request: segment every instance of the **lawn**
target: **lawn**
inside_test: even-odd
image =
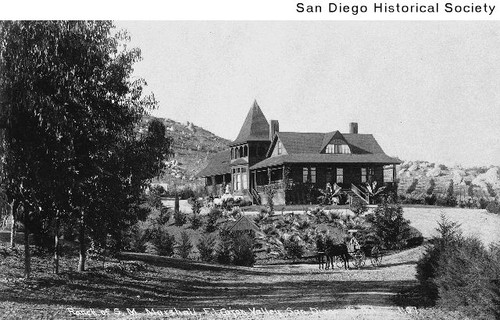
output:
[[[404,207],[404,217],[410,220],[412,226],[416,228],[422,233],[424,237],[428,238],[437,234],[438,221],[440,220],[440,215],[443,214],[449,219],[460,223],[464,235],[469,236],[477,236],[487,245],[494,243],[500,243],[500,215],[494,214],[481,209],[475,209],[457,208],[439,207],[424,206],[420,207]]]

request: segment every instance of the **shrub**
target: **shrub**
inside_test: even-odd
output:
[[[199,214],[194,214],[190,219],[191,224],[191,228],[194,230],[196,230],[202,226],[202,220]]]
[[[450,180],[450,182],[447,191],[445,201],[445,205],[451,207],[455,207],[457,204],[457,200],[455,196],[454,195],[454,185],[453,180]]]
[[[207,262],[212,262],[214,259],[216,240],[212,235],[204,235],[199,241],[197,245],[197,248],[199,252],[201,260]]]
[[[216,261],[222,264],[230,264],[231,262],[231,249],[232,243],[230,233],[226,230],[221,230],[219,233],[219,245],[217,246],[216,253]]]
[[[158,255],[165,256],[171,256],[174,252],[175,237],[169,234],[165,228],[160,227],[156,227],[151,231],[150,240],[151,244],[155,246]]]
[[[418,179],[413,179],[412,183],[408,188],[406,191],[407,194],[409,194],[416,190],[417,185],[418,183]]]
[[[446,165],[442,164],[440,164],[439,167],[439,169],[444,171],[449,169],[448,168]]]
[[[473,197],[474,195],[474,186],[471,182],[468,186],[467,190],[468,196]]]
[[[429,195],[425,196],[424,200],[426,205],[435,205],[437,201],[437,198],[435,194],[429,194],[431,195],[427,194]]]
[[[400,204],[393,201],[391,197],[384,199],[381,204],[377,206],[374,213],[366,216],[367,221],[371,223],[375,234],[382,242],[385,247],[390,248],[401,248],[405,246],[405,242],[409,235],[410,228],[409,227],[409,220],[404,219],[403,214],[403,210]]]
[[[406,247],[409,248],[418,246],[422,245],[424,238],[421,232],[417,229],[412,226],[409,226],[409,229],[407,237],[405,241],[406,243]]]
[[[362,200],[357,197],[354,197],[350,206],[351,212],[352,210],[355,214],[357,216],[361,215],[367,211],[367,209],[366,202]]]
[[[493,186],[489,183],[486,183],[487,190],[491,198],[492,197],[496,197],[497,195],[494,189],[493,190]]]
[[[183,259],[187,259],[189,256],[193,247],[192,243],[191,243],[189,235],[186,231],[182,231],[180,235],[180,239],[178,249],[178,253]]]
[[[222,211],[220,209],[216,208],[212,208],[208,214],[207,217],[208,218],[207,223],[205,230],[207,232],[212,232],[216,230],[216,226],[217,220],[221,218],[223,215]]]
[[[263,209],[261,209],[261,210],[254,219],[254,222],[258,225],[260,225],[268,216],[267,210]]]
[[[429,186],[426,191],[426,194],[430,196],[431,195],[433,195],[433,192],[435,188],[435,180],[431,178],[429,182]]]
[[[486,207],[486,210],[491,213],[500,214],[500,205],[499,203],[495,201],[490,201]]]
[[[478,201],[478,207],[481,209],[486,209],[487,206],[489,202],[485,199],[484,198],[480,198]]]
[[[253,266],[255,262],[255,256],[253,250],[254,240],[251,236],[244,232],[238,232],[233,235],[232,240],[233,262],[235,265],[246,266]]]
[[[187,218],[185,214],[179,211],[175,211],[174,214],[174,224],[179,227],[182,226],[186,223]]]
[[[202,203],[196,198],[192,197],[187,201],[191,204],[192,211],[195,215],[200,213],[202,207]]]
[[[276,189],[272,186],[266,186],[265,188],[265,192],[267,199],[267,205],[269,214],[274,214],[274,196],[276,193]]]
[[[304,252],[304,248],[300,243],[295,237],[291,237],[289,240],[285,241],[284,245],[286,256],[294,260],[299,259],[301,258]]]
[[[127,232],[125,239],[125,244],[126,242],[125,248],[130,250],[134,252],[146,252],[146,244],[148,241],[150,236],[148,230],[144,226],[145,222],[139,222],[130,228],[129,232]]]
[[[431,303],[446,309],[462,311],[469,316],[480,319],[489,319],[499,315],[500,309],[498,302],[500,297],[498,289],[500,274],[500,256],[496,247],[486,250],[480,240],[474,237],[462,237],[458,224],[449,220],[442,216],[438,229],[440,235],[432,240],[432,245],[428,247],[422,258],[417,262],[417,278]]]
[[[157,223],[160,225],[166,225],[170,219],[172,214],[171,215],[171,211],[168,208],[164,207],[163,206],[160,210],[160,211],[159,215],[157,219]]]

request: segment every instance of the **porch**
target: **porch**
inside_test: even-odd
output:
[[[372,202],[374,196],[382,194],[382,190],[396,192],[396,165],[386,165],[346,164],[328,164],[324,165],[306,164],[284,164],[284,165],[251,170],[251,186],[250,190],[255,204],[267,204],[266,189],[271,187],[276,191],[273,198],[275,205],[306,204],[318,204],[318,198],[323,194],[320,190],[325,190],[328,183],[331,187],[336,184],[341,187],[341,193],[344,198],[340,203],[347,203],[354,197],[358,197],[368,204]],[[369,182],[371,184],[376,181],[376,189],[366,187]]]

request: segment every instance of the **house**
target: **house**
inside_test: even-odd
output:
[[[350,194],[354,194],[367,202],[367,197],[363,190],[363,185],[376,181],[379,186],[384,185],[395,189],[396,165],[401,162],[397,159],[386,155],[372,134],[358,134],[358,123],[350,123],[349,133],[342,133],[337,130],[325,133],[307,132],[280,132],[278,120],[268,122],[256,101],[251,107],[236,139],[229,144],[229,149],[213,155],[205,168],[198,173],[197,177],[203,177],[208,191],[215,195],[220,195],[227,191],[247,197],[255,203],[267,202],[265,189],[272,185],[274,191],[274,204],[307,203],[311,202],[311,190],[325,189],[327,185],[337,185]]]

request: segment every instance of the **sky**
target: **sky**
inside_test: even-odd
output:
[[[115,21],[116,27],[126,29],[131,37],[130,45],[141,49],[143,60],[135,65],[134,75],[148,81],[148,90],[154,93],[160,107],[151,114],[183,122],[189,121],[229,140],[235,139],[255,99],[268,120],[279,120],[281,131],[315,132],[348,131],[350,122],[358,122],[359,132],[373,134],[387,154],[405,160],[419,160],[467,166],[500,165],[500,21],[401,22],[381,21],[155,21]]]

